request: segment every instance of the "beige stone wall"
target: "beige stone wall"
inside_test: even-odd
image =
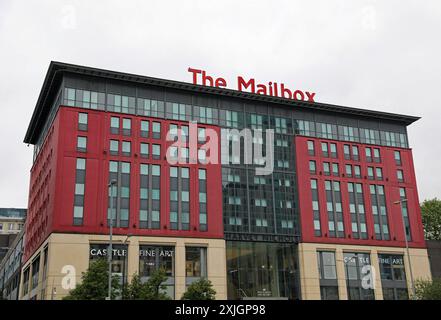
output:
[[[169,245],[175,247],[175,298],[179,300],[185,290],[185,246],[197,245],[207,247],[207,263],[208,279],[212,282],[217,294],[216,299],[227,299],[226,279],[225,239],[184,238],[133,236],[129,238],[125,236],[113,236],[113,244],[122,244],[125,240],[128,247],[128,264],[127,269],[128,281],[131,281],[132,275],[138,272],[139,264],[138,249],[140,244],[157,245]],[[39,254],[43,257],[42,251],[47,244],[49,252],[47,279],[42,279],[43,273],[43,259],[40,259],[39,286],[31,294],[24,297],[19,293],[23,300],[33,296],[37,291],[37,298],[52,299],[60,299],[69,293],[62,286],[62,280],[66,275],[62,270],[68,266],[73,266],[76,272],[76,279],[77,283],[81,281],[81,273],[87,270],[89,263],[89,243],[108,243],[108,236],[102,235],[74,234],[52,234],[22,268],[22,273],[35,257]]]
[[[383,299],[378,259],[378,254],[400,254],[404,256],[406,275],[410,294],[411,283],[410,270],[405,248],[387,247],[361,246],[327,244],[305,243],[299,244],[299,265],[300,267],[302,299],[309,300],[320,300],[319,272],[317,262],[317,251],[323,250],[326,251],[334,251],[336,258],[336,267],[340,300],[347,300],[348,298],[346,287],[346,280],[343,256],[344,252],[352,252],[369,253],[371,258],[371,262],[376,270],[375,285],[375,299],[379,300]],[[431,274],[427,251],[426,249],[417,249],[411,248],[409,250],[413,276],[415,280],[422,279],[431,279]]]

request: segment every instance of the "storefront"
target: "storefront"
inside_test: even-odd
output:
[[[132,236],[128,238],[126,236],[114,235],[112,247],[112,273],[120,278],[120,285],[130,283],[134,275],[139,274],[142,282],[146,282],[156,270],[163,269],[167,276],[165,293],[172,299],[180,299],[187,288],[191,283],[202,278],[208,278],[212,283],[218,299],[226,299],[226,280],[225,241],[220,239],[185,238],[169,237],[148,237]],[[81,274],[86,271],[92,262],[99,259],[107,259],[108,251],[108,237],[99,235],[59,234],[52,234],[22,270],[22,287],[29,290],[23,289],[20,297],[26,299],[35,296],[28,293],[33,290],[37,299],[62,299],[73,288],[68,285],[81,283]],[[48,260],[39,259],[45,248],[49,251]],[[47,264],[47,272],[38,272],[38,270],[46,270],[44,260]]]
[[[227,260],[228,299],[260,299],[265,298],[298,299],[297,263],[296,258],[296,245],[287,243],[247,242],[228,241],[226,254]]]
[[[405,268],[403,255],[391,254],[379,254],[378,257],[379,262],[382,286],[384,300],[407,300],[409,296],[408,297],[408,292],[406,278],[406,272]]]
[[[168,277],[165,283],[166,287],[166,292],[168,296],[173,297],[175,296],[175,248],[172,246],[141,245],[140,245],[139,248],[139,275],[142,282],[146,282],[156,270],[163,269]]]
[[[112,265],[111,269],[112,271],[112,275],[118,277],[122,286],[127,280],[127,245],[117,244],[112,244]],[[89,264],[94,261],[101,259],[108,259],[108,244],[101,244],[90,244],[89,257]]]

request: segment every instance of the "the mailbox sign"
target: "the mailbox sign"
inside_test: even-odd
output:
[[[267,83],[259,83],[253,78],[246,79],[241,76],[237,76],[237,90],[239,91],[271,96],[302,101],[314,102],[315,93],[313,92],[305,91],[297,89],[287,88],[284,83],[269,82]],[[222,88],[226,88],[228,84],[225,78],[212,76],[207,74],[206,71],[189,67],[188,70],[192,75],[192,80],[193,84]]]

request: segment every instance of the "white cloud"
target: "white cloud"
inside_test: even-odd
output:
[[[0,125],[2,164],[0,171],[0,206],[26,206],[32,153],[22,142],[30,118],[50,60],[56,60],[152,76],[191,81],[187,66],[200,67],[231,80],[238,74],[252,76],[261,81],[276,81],[317,92],[317,101],[423,116],[421,120],[409,127],[421,199],[441,195],[441,181],[436,174],[441,153],[441,132],[439,126],[441,98],[438,93],[441,81],[440,43],[438,39],[441,28],[441,3],[437,1],[297,1],[97,1],[76,0],[67,1],[43,0],[39,1],[3,0],[0,4],[0,38],[2,46],[0,53],[0,91],[2,114]]]

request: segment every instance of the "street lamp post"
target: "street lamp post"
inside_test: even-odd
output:
[[[123,286],[123,290],[125,289],[126,283],[126,266],[128,254],[128,249],[124,257],[123,270],[123,280],[122,278]],[[132,237],[132,234],[130,233],[126,235],[126,239],[123,241],[123,245],[125,245],[130,237]]]
[[[400,199],[402,200],[395,201],[394,204],[398,204],[400,205],[401,215],[403,227],[404,235],[405,239],[406,251],[408,261],[410,277],[411,282],[412,298],[413,300],[415,297],[415,288],[413,276],[412,267],[410,258],[408,241],[407,237],[407,233],[403,214],[403,202],[407,202],[409,200],[407,199]]]
[[[117,182],[116,180],[112,180],[108,185],[110,189],[110,205],[109,238],[109,245],[107,254],[108,262],[108,269],[109,267],[108,274],[108,295],[107,299],[111,301],[112,287],[112,260],[113,250],[112,246],[113,220],[113,186],[115,186]]]

